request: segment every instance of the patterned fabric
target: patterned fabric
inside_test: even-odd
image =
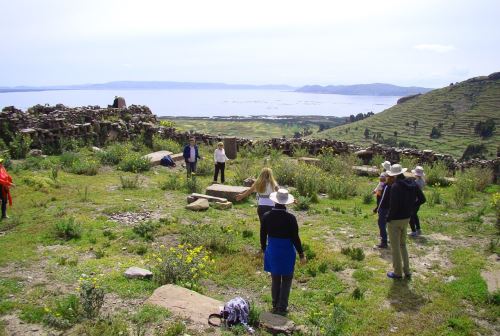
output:
[[[221,315],[225,318],[226,322],[229,326],[241,323],[245,326],[248,332],[253,333],[253,329],[248,325],[249,315],[249,305],[247,301],[240,297],[235,297],[225,304],[223,311],[222,310]]]

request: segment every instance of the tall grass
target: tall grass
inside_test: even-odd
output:
[[[447,186],[451,183],[445,178],[449,175],[448,169],[444,162],[438,161],[440,162],[435,162],[431,165],[424,165],[424,168],[426,176],[426,183],[432,186],[437,185],[443,186]]]

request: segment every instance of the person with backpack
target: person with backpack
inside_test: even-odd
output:
[[[272,281],[271,288],[273,311],[274,314],[287,315],[288,302],[293,276],[296,256],[296,252],[298,252],[301,264],[305,264],[306,260],[301,242],[297,221],[295,216],[287,211],[286,205],[294,203],[294,197],[288,193],[287,189],[279,189],[278,191],[271,193],[269,197],[275,204],[271,211],[267,212],[263,217],[260,233],[261,248],[264,253],[264,270],[270,273]]]
[[[187,177],[190,178],[192,174],[192,173],[196,173],[196,166],[198,159],[202,159],[199,154],[199,150],[197,145],[196,144],[196,140],[194,137],[189,139],[189,144],[185,146],[183,152],[183,156],[185,160],[187,171]]]
[[[414,213],[415,209],[426,201],[422,191],[412,179],[406,179],[404,173],[407,169],[402,167],[400,164],[394,164],[387,173],[389,177],[389,184],[391,184],[391,190],[389,206],[389,211],[387,217],[387,224],[389,236],[391,243],[392,258],[394,271],[386,273],[388,277],[394,279],[402,279],[404,273],[407,278],[411,277],[409,262],[409,258],[406,243],[407,229],[411,215]]]
[[[5,219],[8,218],[6,211],[7,209],[7,202],[12,207],[12,198],[10,192],[11,187],[15,186],[12,181],[12,177],[8,173],[3,165],[4,159],[0,157],[0,188],[1,210],[1,219]]]

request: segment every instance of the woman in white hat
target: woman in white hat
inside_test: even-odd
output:
[[[299,235],[298,225],[295,216],[286,210],[286,205],[294,203],[294,197],[288,193],[287,189],[281,189],[270,194],[270,198],[275,204],[274,208],[269,212],[264,215],[260,232],[261,248],[264,253],[264,271],[271,273],[272,282],[271,291],[272,297],[273,313],[287,315],[288,300],[292,282],[297,251],[299,255],[301,263],[305,263],[306,259],[304,253]]]
[[[420,205],[416,206],[415,211],[410,218],[410,223],[411,231],[410,236],[412,237],[416,237],[421,235],[421,230],[420,223],[418,215],[418,210],[419,212]],[[411,171],[415,177],[415,182],[420,189],[421,190],[423,190],[425,185],[425,175],[423,167],[419,166],[417,166]]]

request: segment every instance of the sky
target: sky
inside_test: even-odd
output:
[[[342,85],[379,82],[407,86],[440,87],[472,77],[500,71],[500,0],[351,0],[347,1],[241,0],[133,0],[0,0],[0,86],[31,86],[100,83],[123,80],[148,81],[218,82],[239,84]]]

